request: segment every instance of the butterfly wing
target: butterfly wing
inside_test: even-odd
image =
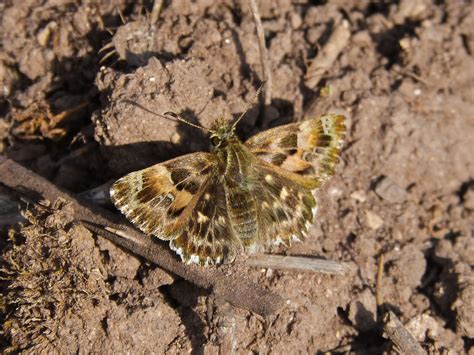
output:
[[[310,190],[299,183],[295,180],[281,173],[281,169],[276,168],[269,163],[256,159],[253,165],[254,169],[254,174],[259,182],[259,186],[255,191],[256,200],[261,204],[258,209],[259,219],[262,233],[259,233],[259,238],[253,242],[255,246],[261,245],[267,247],[276,244],[282,244],[289,246],[293,240],[302,240],[306,237],[307,231],[313,220],[313,217],[316,212],[316,201]]]
[[[267,246],[282,243],[289,246],[294,239],[300,240],[304,238],[316,212],[317,204],[312,192],[333,174],[338,161],[345,133],[344,116],[329,114],[313,119],[274,128],[260,133],[247,140],[245,144],[254,155],[253,174],[260,185],[255,191],[260,207],[259,213],[260,225],[264,226],[264,233],[260,233],[254,244]]]
[[[163,240],[171,240],[170,246],[181,256],[183,261],[204,264],[213,264],[227,261],[234,258],[239,242],[233,236],[227,214],[225,195],[222,182],[218,180],[217,160],[214,155],[202,152],[187,155],[138,171],[129,174],[116,181],[112,186],[110,192],[112,201],[121,212],[135,225],[145,233],[154,235]]]
[[[215,156],[208,153],[192,153],[150,167],[142,170],[133,172],[117,180],[112,186],[110,192],[111,198],[116,207],[135,225],[146,234],[152,234],[163,240],[170,240],[176,238],[191,213],[190,209],[197,204],[199,198],[203,193],[214,171],[216,164]]]
[[[217,174],[211,178],[192,211],[191,215],[186,224],[177,238],[171,241],[170,247],[178,253],[184,262],[204,265],[224,263],[232,261],[235,257],[236,253],[242,245],[240,240],[236,238],[229,218],[223,182]]]
[[[311,189],[317,188],[332,175],[338,162],[345,133],[345,117],[340,115],[328,114],[320,117],[282,126],[267,130],[249,138],[245,144],[259,158],[283,170],[283,171],[297,174],[305,186]]]

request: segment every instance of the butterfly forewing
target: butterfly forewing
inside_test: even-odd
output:
[[[116,206],[125,216],[145,233],[155,235],[164,240],[174,239],[180,234],[180,230],[185,226],[194,205],[196,205],[205,187],[215,170],[216,161],[214,155],[207,153],[193,153],[138,171],[129,174],[116,181],[112,186],[110,191],[112,200]]]
[[[308,179],[305,183],[308,188],[316,188],[333,174],[338,161],[345,133],[344,116],[332,114],[320,116],[320,117],[282,126],[267,130],[251,137],[245,143],[257,157],[283,170],[295,173]]]

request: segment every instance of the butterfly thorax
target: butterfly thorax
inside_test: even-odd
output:
[[[209,131],[210,132],[211,148],[212,152],[223,148],[233,141],[239,140],[235,133],[235,127],[228,121],[223,118],[220,118],[215,121]]]
[[[251,157],[248,150],[235,133],[235,126],[228,121],[222,118],[215,121],[210,130],[211,152],[215,154],[219,163],[219,170],[223,178],[233,180],[242,181],[244,175],[248,174],[248,167]]]

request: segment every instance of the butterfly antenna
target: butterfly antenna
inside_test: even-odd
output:
[[[205,132],[209,132],[209,130],[199,125],[195,124],[192,123],[185,119],[180,115],[176,113],[172,112],[166,112],[162,115],[166,116],[170,116],[179,121],[186,124],[199,129]]]
[[[257,90],[253,98],[252,99],[250,106],[242,113],[234,123],[231,128],[235,128],[236,126],[243,117],[245,116],[252,106],[257,100],[265,84],[265,82],[263,82]]]

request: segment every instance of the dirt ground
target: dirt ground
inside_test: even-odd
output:
[[[66,201],[52,202],[49,209],[27,208],[21,225],[9,226],[2,217],[1,259],[0,348],[9,352],[180,353],[380,353],[394,351],[382,334],[375,295],[379,255],[385,255],[380,295],[385,309],[393,310],[429,353],[474,353],[474,242],[474,6],[468,1],[401,0],[394,3],[290,0],[258,1],[263,24],[273,78],[271,107],[253,107],[240,127],[242,138],[266,128],[330,112],[343,113],[348,119],[348,133],[337,175],[318,192],[319,212],[307,241],[280,252],[346,262],[353,270],[343,277],[303,272],[247,268],[250,278],[285,297],[286,306],[270,323],[251,313],[214,301],[193,285],[119,249],[72,220]],[[216,117],[235,117],[248,107],[263,76],[254,21],[247,1],[165,1],[156,26],[150,21],[151,3],[32,0],[21,2],[6,1],[0,4],[0,152],[69,191],[87,196],[90,190],[131,171],[186,153],[209,149],[206,137],[191,127],[158,117],[155,113],[178,112],[191,121],[208,127]],[[308,85],[308,67],[336,38],[332,36],[342,23],[349,27],[350,36],[315,85]]]

